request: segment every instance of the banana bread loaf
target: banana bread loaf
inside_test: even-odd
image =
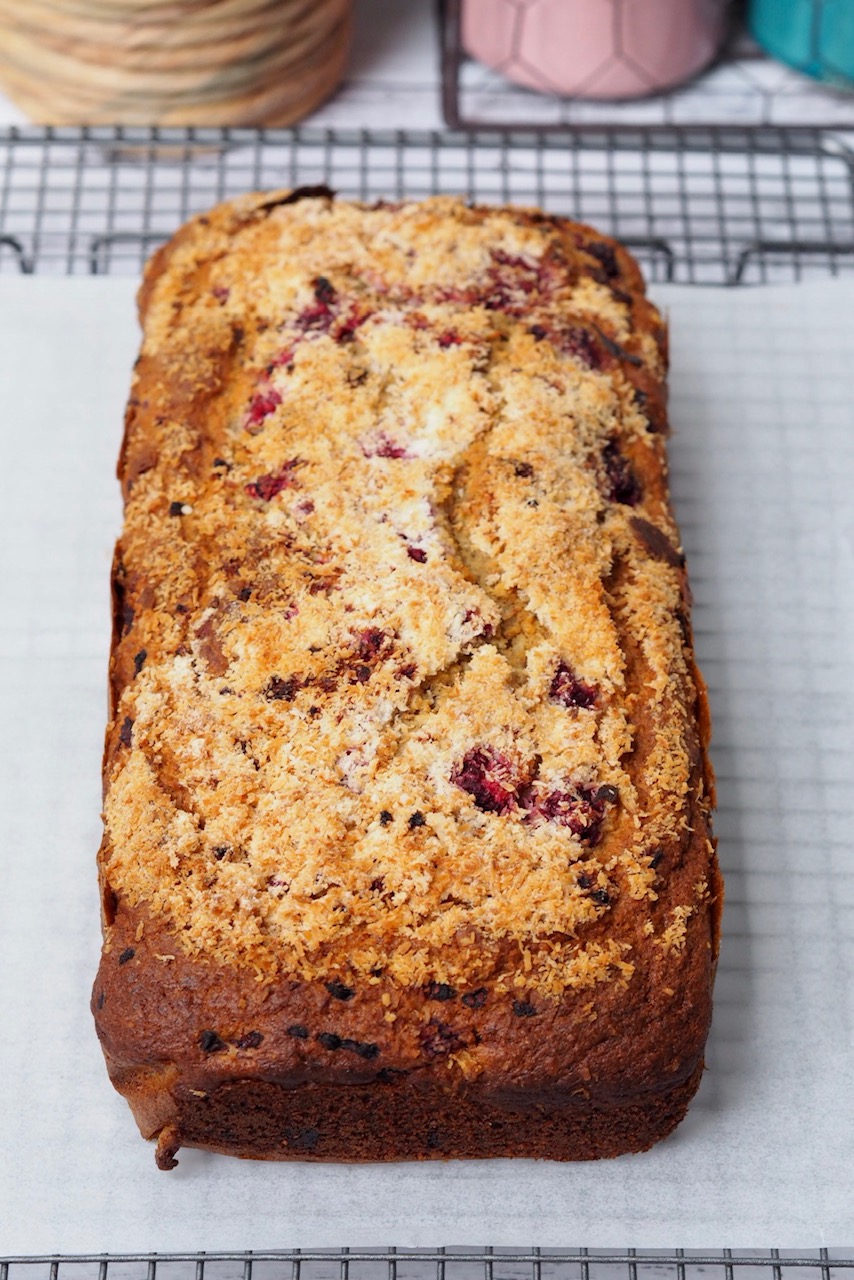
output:
[[[709,1020],[722,891],[708,819],[713,797],[705,693],[693,659],[686,570],[666,491],[666,329],[628,252],[585,226],[531,210],[474,208],[449,198],[365,207],[336,200],[322,187],[241,197],[189,222],[149,263],[139,299],[143,333],[119,466],[127,513],[115,559],[111,721],[105,753],[105,835],[99,856],[105,941],[92,1004],[110,1075],[167,1169],[182,1144],[251,1157],[352,1160],[507,1155],[583,1160],[645,1149],[676,1126],[699,1082]]]

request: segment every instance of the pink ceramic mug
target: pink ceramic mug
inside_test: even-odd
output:
[[[670,87],[700,71],[716,54],[726,31],[729,0],[462,0],[462,41],[467,52],[474,58],[504,73],[507,77],[527,87],[559,94],[592,98],[634,98]]]

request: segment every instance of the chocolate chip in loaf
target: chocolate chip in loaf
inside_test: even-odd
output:
[[[471,1009],[480,1009],[485,1004],[488,994],[487,988],[481,987],[471,992],[465,993],[462,997],[462,1003],[467,1007]]]
[[[464,1042],[461,1036],[449,1026],[438,1019],[432,1018],[421,1031],[420,1038],[422,1047],[427,1054],[432,1057],[445,1056],[464,1046]]]
[[[619,793],[618,788],[610,784],[606,784],[598,787],[594,794],[594,802],[598,804],[603,803],[616,803],[619,798]]]
[[[132,739],[134,720],[128,716],[124,720],[120,731],[119,740],[124,746],[129,747],[132,745]]]
[[[326,989],[333,998],[343,1001],[349,1001],[354,997],[355,993],[354,989],[347,986],[339,980],[333,980],[325,983]]]
[[[640,502],[642,495],[640,483],[628,460],[621,452],[617,440],[610,440],[602,452],[604,471],[604,496],[610,501],[624,505],[635,506]]]
[[[122,951],[118,958],[118,962],[120,966],[125,964],[135,957],[135,949],[130,947],[129,947]]]
[[[103,1009],[105,1002],[105,993],[102,989],[97,998],[96,1004],[98,1009]]]
[[[379,820],[382,827],[387,826],[393,822],[393,816],[391,812],[386,809],[380,811]]]
[[[655,525],[640,517],[636,516],[631,518],[630,523],[633,530],[640,541],[649,553],[656,559],[661,560],[675,568],[683,568],[685,561],[684,555],[675,548],[665,533]]]
[[[313,1151],[317,1146],[320,1138],[319,1131],[315,1128],[307,1128],[300,1130],[287,1129],[285,1133],[287,1144],[292,1150],[300,1150]]]
[[[135,674],[139,674],[147,658],[147,650],[143,648],[134,655],[134,668]]]
[[[198,1042],[202,1051],[207,1054],[225,1052],[228,1046],[224,1040],[213,1030],[204,1030],[200,1033]]]
[[[514,1000],[513,1005],[513,1012],[515,1016],[527,1018],[536,1016],[538,1012],[534,1005],[527,1001],[521,1000]]]
[[[424,815],[420,810],[415,810],[410,816],[408,820],[408,825],[409,829],[416,829],[426,825],[426,819]]]
[[[214,847],[213,851],[214,857],[217,861],[221,861],[229,852],[229,845],[220,845]]]
[[[299,1039],[307,1039],[309,1036],[308,1028],[302,1024],[292,1024],[287,1027],[286,1032],[289,1036]]]
[[[250,586],[248,585],[241,587],[237,594],[237,599],[242,602],[246,602],[251,598],[252,590]]]
[[[169,515],[172,517],[177,517],[184,514],[184,503],[180,501],[171,501],[169,508]]]
[[[342,1041],[340,1036],[334,1033],[328,1032],[323,1032],[318,1034],[316,1038],[323,1047],[330,1051],[337,1051],[341,1046]]]
[[[514,474],[516,477],[528,479],[532,478],[534,474],[533,466],[527,462],[516,462],[514,465]]]
[[[263,1041],[264,1037],[262,1033],[258,1031],[250,1031],[236,1041],[237,1048],[245,1050],[257,1049]]]
[[[441,983],[432,981],[424,986],[424,992],[427,999],[442,1002],[450,1001],[455,999],[457,995],[456,989],[445,983]]]
[[[275,674],[269,681],[264,691],[265,698],[269,701],[282,701],[289,702],[293,701],[301,686],[301,682],[298,676],[291,676],[284,679]]]
[[[594,878],[590,873],[582,872],[577,877],[577,881],[578,887],[585,891],[593,891],[588,893],[589,899],[598,905],[606,906],[611,904],[611,900],[610,894],[607,889],[598,886],[594,888]]]
[[[217,456],[213,461],[213,467],[217,469],[231,470],[231,465],[227,460]]]
[[[380,1052],[379,1046],[375,1043],[371,1042],[362,1042],[346,1037],[340,1040],[340,1049],[354,1053],[366,1060],[371,1060],[377,1057]]]
[[[337,298],[337,291],[329,280],[325,277],[321,275],[316,277],[313,282],[313,286],[315,298],[320,302],[329,305],[333,304]]]

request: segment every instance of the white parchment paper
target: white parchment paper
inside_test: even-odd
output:
[[[717,821],[728,896],[708,1071],[687,1119],[673,1137],[645,1155],[581,1166],[515,1161],[378,1166],[247,1163],[185,1150],[173,1174],[159,1173],[122,1100],[109,1087],[87,1007],[99,942],[95,874],[108,638],[108,569],[120,509],[113,471],[136,335],[131,280],[4,278],[0,282],[0,1203],[0,1253],[452,1244],[706,1247],[716,1242],[812,1247],[854,1240],[854,692],[854,335],[853,282],[751,290],[655,289],[672,323],[672,481],[691,572],[699,659],[711,686],[720,804]]]

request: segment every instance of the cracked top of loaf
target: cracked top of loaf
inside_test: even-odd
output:
[[[582,225],[527,210],[472,208],[452,199],[361,207],[315,192],[244,197],[193,221],[151,262],[140,298],[144,332],[120,469],[127,507],[116,563],[117,640],[112,669],[114,713],[106,760],[104,892],[165,923],[185,953],[248,968],[264,983],[286,973],[307,980],[481,989],[553,996],[600,982],[630,982],[637,943],[676,950],[709,888],[700,874],[661,901],[660,869],[706,820],[710,779],[704,779],[683,560],[668,502],[664,451],[666,330],[628,253]]]

